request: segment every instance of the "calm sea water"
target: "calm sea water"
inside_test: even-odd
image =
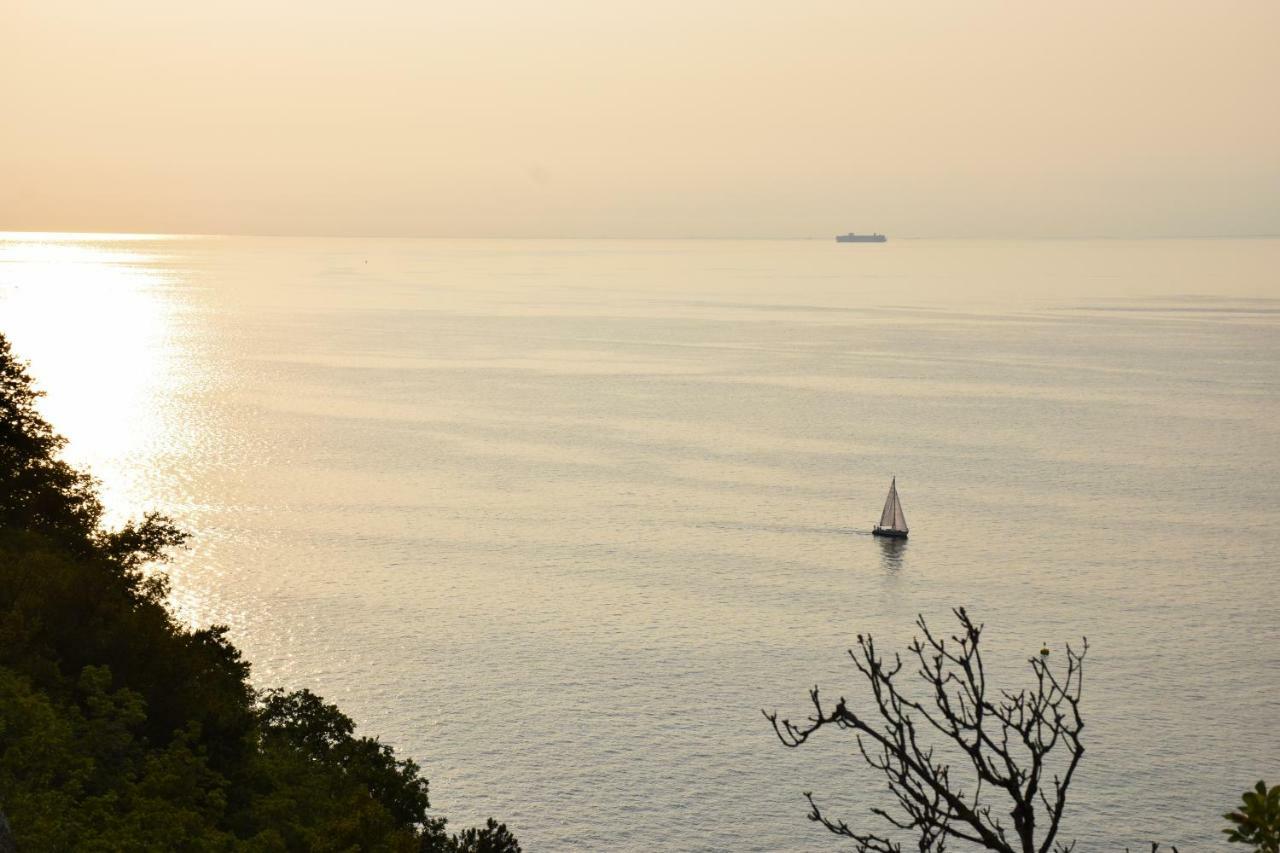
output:
[[[904,646],[918,612],[945,629],[951,606],[963,605],[988,624],[989,661],[1008,684],[1023,678],[1028,655],[1088,635],[1086,755],[1067,818],[1081,850],[1118,850],[1154,839],[1197,850],[1222,848],[1220,816],[1256,778],[1280,779],[1280,531],[1280,241],[1002,242],[895,241],[879,247],[813,242],[554,242],[124,238],[9,235],[0,240],[0,326],[49,392],[44,409],[101,479],[115,519],[159,508],[194,531],[193,547],[172,564],[175,606],[192,623],[228,623],[261,685],[311,686],[426,768],[434,807],[466,824],[492,814],[510,823],[529,850],[824,850],[839,845],[805,818],[805,789],[856,825],[871,826],[880,783],[860,766],[852,739],[833,732],[794,752],[776,743],[760,708],[803,716],[810,686],[861,696],[846,650],[861,631]],[[866,536],[895,474],[913,536],[900,548]]]

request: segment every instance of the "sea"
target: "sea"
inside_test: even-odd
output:
[[[459,828],[496,816],[532,851],[814,851],[849,848],[808,818],[807,791],[827,814],[863,831],[884,826],[870,809],[886,805],[883,778],[863,765],[853,733],[826,728],[797,750],[778,742],[762,710],[800,721],[813,711],[808,692],[872,710],[849,650],[869,634],[883,653],[905,652],[922,619],[944,637],[956,631],[955,607],[985,625],[981,644],[993,689],[1031,686],[1030,660],[1045,646],[1052,667],[1088,640],[1081,708],[1086,752],[1071,786],[1062,833],[1083,851],[1226,849],[1223,816],[1258,779],[1280,780],[1280,239],[983,241],[894,238],[881,245],[837,245],[833,240],[659,241],[329,239],[8,233],[0,237],[0,327],[46,393],[41,410],[69,440],[66,457],[99,477],[112,524],[154,509],[174,517],[193,537],[168,565],[175,611],[192,625],[224,624],[251,661],[256,686],[310,687],[424,769],[434,810]],[[894,477],[911,534],[904,543],[869,536]],[[904,659],[903,688],[913,690],[914,666]]]

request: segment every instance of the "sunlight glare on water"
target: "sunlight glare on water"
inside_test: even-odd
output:
[[[22,240],[0,239],[0,265],[5,331],[22,356],[37,364],[43,388],[68,391],[49,395],[42,408],[45,414],[71,442],[67,458],[77,465],[89,465],[102,480],[109,523],[122,522],[138,497],[137,468],[160,465],[164,455],[178,455],[191,436],[172,406],[184,390],[184,375],[174,371],[168,338],[175,323],[174,304],[165,293],[169,283],[166,271],[153,267],[157,256],[134,250],[135,239],[73,239],[66,235],[24,235]]]

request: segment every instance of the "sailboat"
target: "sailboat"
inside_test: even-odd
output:
[[[873,528],[873,535],[895,538],[908,538],[908,528],[896,488],[896,477],[892,480],[879,523]]]

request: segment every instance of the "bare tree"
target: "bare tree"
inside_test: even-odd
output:
[[[908,659],[927,687],[928,699],[916,702],[901,691],[903,659],[895,653],[891,663],[879,654],[871,636],[858,635],[858,650],[848,652],[869,684],[875,707],[867,717],[849,708],[843,696],[829,712],[821,703],[817,686],[809,693],[816,713],[800,726],[765,711],[783,745],[796,748],[825,726],[854,730],[863,760],[883,774],[899,808],[870,810],[897,830],[890,835],[856,832],[842,820],[827,818],[806,791],[811,810],[809,817],[837,835],[854,840],[859,853],[901,853],[902,843],[894,837],[912,836],[920,853],[943,853],[949,841],[960,840],[1005,853],[1068,853],[1075,845],[1057,840],[1070,783],[1085,750],[1080,737],[1084,725],[1079,710],[1087,640],[1078,651],[1066,646],[1065,662],[1052,669],[1047,648],[1029,660],[1035,684],[1016,693],[990,687],[979,646],[982,630],[961,607],[953,611],[962,629],[946,640],[934,635],[921,615],[916,622],[924,637],[913,639]],[[954,770],[947,757],[957,760],[964,771]]]

